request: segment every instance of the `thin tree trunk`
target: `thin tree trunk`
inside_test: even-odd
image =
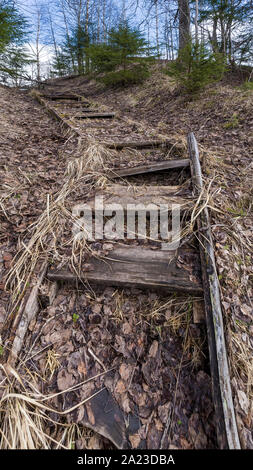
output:
[[[199,8],[199,4],[198,0],[195,0],[195,42],[197,46],[199,43],[198,26],[198,22]]]
[[[39,46],[40,34],[40,27],[41,17],[40,12],[38,9],[37,16],[37,25],[36,44],[36,56],[37,74],[37,81],[39,82],[41,81],[41,77],[40,58],[40,50]]]
[[[85,30],[86,46],[88,49],[89,43],[89,6],[90,0],[86,0],[86,11],[85,26]],[[89,73],[90,69],[90,63],[88,55],[86,53],[86,73]]]
[[[70,38],[68,26],[65,9],[64,6],[63,0],[61,0],[62,9],[64,20],[65,27],[66,31],[66,35],[67,43],[71,59],[73,72],[75,72],[75,62],[72,50]]]
[[[173,61],[174,59],[174,52],[173,37],[173,32],[172,23],[171,19],[169,23],[170,25],[170,33],[171,49],[171,57]]]
[[[106,13],[106,0],[103,0],[103,40],[105,43],[106,37],[106,19],[105,21]]]
[[[159,37],[159,22],[158,5],[158,1],[156,0],[155,4],[156,10],[156,14],[155,12],[156,18],[156,41],[157,53],[158,57],[160,56],[160,52]]]
[[[51,34],[53,42],[55,54],[58,67],[59,67],[59,57],[57,45],[55,36],[54,31],[52,19],[51,13],[52,12],[48,11],[49,16],[49,20],[50,24]]]

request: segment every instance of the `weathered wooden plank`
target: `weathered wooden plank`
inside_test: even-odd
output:
[[[169,141],[165,140],[151,140],[147,141],[136,141],[110,142],[102,142],[100,143],[108,148],[119,150],[120,150],[124,148],[133,148],[137,149],[138,148],[142,149],[147,148],[172,148],[173,144]]]
[[[111,119],[115,117],[115,113],[113,112],[107,113],[99,112],[95,113],[90,112],[90,113],[78,115],[72,116],[76,119]]]
[[[235,416],[231,387],[225,339],[218,278],[216,268],[211,229],[209,217],[208,209],[204,209],[197,220],[202,272],[206,317],[208,340],[214,404],[216,413],[217,433],[217,437],[220,448],[240,449],[240,444]],[[188,145],[192,176],[194,187],[194,195],[198,196],[203,188],[203,182],[201,168],[197,143],[194,134],[190,133],[188,137]]]
[[[204,324],[206,320],[205,319],[205,308],[204,301],[200,299],[201,300],[194,300],[193,303],[193,320],[194,324]]]
[[[111,285],[122,287],[132,287],[144,289],[159,290],[170,292],[175,292],[202,293],[202,288],[196,267],[199,265],[198,254],[191,252],[191,257],[194,273],[190,273],[188,269],[177,265],[177,253],[173,251],[152,250],[144,248],[127,246],[128,245],[117,245],[108,257],[101,259],[91,258],[89,262],[90,269],[87,272],[83,272],[80,277],[82,281],[96,284]],[[75,281],[78,279],[76,275],[68,271],[49,270],[47,276],[49,280],[58,281]]]
[[[173,204],[178,204],[185,210],[191,208],[194,203],[193,197],[184,197],[185,191],[181,186],[125,186],[118,184],[112,184],[106,187],[105,190],[96,193],[97,198],[103,196],[103,205],[116,204],[120,204],[124,210],[130,211],[131,209],[129,205],[134,204],[132,205],[142,204],[146,206],[150,204],[154,204],[158,206],[161,204],[165,204],[168,206],[168,210],[171,210]],[[96,202],[95,198],[91,198],[86,202],[94,211]]]
[[[118,405],[112,396],[111,392],[104,388],[101,392],[97,394],[85,404],[83,417],[79,423],[80,424],[91,429],[112,442],[118,449],[124,449],[128,448],[128,438],[127,427],[123,413]]]
[[[48,113],[63,124],[66,128],[71,130],[77,137],[81,137],[82,139],[82,135],[80,131],[73,126],[71,122],[63,118],[55,109],[50,107],[45,100],[38,92],[33,90],[32,95],[40,104],[44,106]]]
[[[55,95],[43,94],[43,97],[46,99],[54,101],[59,100],[67,100],[80,101],[81,97],[77,95],[73,95],[63,94]]]
[[[25,304],[20,306],[20,311],[18,316],[19,322],[13,343],[8,359],[8,363],[14,366],[17,360],[22,347],[24,341],[25,335],[31,322],[35,317],[39,310],[39,304],[38,300],[39,290],[45,277],[49,261],[45,260],[42,265],[39,273],[37,276],[37,280],[35,284],[31,289],[29,295]]]
[[[189,159],[178,159],[176,160],[169,160],[158,162],[156,162],[145,165],[121,169],[115,169],[114,171],[110,171],[108,175],[111,178],[116,178],[121,177],[138,175],[152,173],[169,170],[170,169],[178,169],[185,168],[189,167],[190,163],[189,164]]]

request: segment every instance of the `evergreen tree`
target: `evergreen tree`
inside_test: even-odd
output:
[[[90,47],[89,52],[93,71],[98,73],[105,72],[111,72],[100,79],[105,83],[109,85],[124,85],[132,83],[140,82],[148,76],[147,61],[152,59],[151,57],[147,58],[146,55],[148,50],[147,43],[142,34],[136,29],[130,27],[126,21],[119,24],[118,28],[113,28],[109,31],[107,43],[95,44]]]
[[[17,77],[23,70],[25,66],[29,61],[27,53],[22,49],[22,45],[27,35],[27,23],[23,16],[18,12],[12,1],[6,0],[0,0],[0,76],[4,82],[8,76]]]
[[[222,54],[217,53],[213,53],[203,44],[192,44],[190,41],[180,53],[176,61],[169,65],[167,72],[168,75],[175,79],[176,83],[180,86],[181,90],[189,93],[193,93],[197,92],[209,84],[222,78],[225,68],[224,58]]]

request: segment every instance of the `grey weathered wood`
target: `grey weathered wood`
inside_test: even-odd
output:
[[[46,111],[52,116],[63,124],[67,129],[72,131],[78,138],[81,137],[82,139],[82,135],[80,131],[74,127],[72,123],[61,116],[55,109],[50,107],[45,100],[37,91],[33,91],[32,95],[41,105],[45,107]]]
[[[24,341],[25,335],[31,322],[35,317],[39,310],[39,303],[38,301],[39,289],[45,277],[48,265],[48,261],[46,259],[43,263],[39,273],[37,276],[37,280],[35,284],[31,289],[28,297],[23,309],[19,314],[19,322],[13,343],[8,359],[8,363],[14,366],[17,360],[22,347]]]
[[[231,387],[224,332],[223,319],[220,299],[219,284],[216,268],[211,229],[209,217],[208,209],[204,209],[198,219],[198,232],[201,261],[205,306],[211,373],[212,377],[213,397],[216,414],[217,430],[217,437],[220,448],[240,449],[240,444],[235,416]],[[198,196],[203,188],[203,181],[197,143],[194,134],[190,133],[188,137],[188,145],[193,183],[194,187],[194,195]]]
[[[137,148],[141,149],[148,148],[172,148],[173,144],[169,141],[165,140],[151,140],[147,141],[136,141],[110,142],[102,142],[100,143],[108,148],[119,150],[120,150],[124,148],[133,148],[137,149]]]
[[[206,322],[205,313],[205,308],[204,301],[200,299],[201,300],[194,300],[193,303],[193,320],[194,324],[203,324]]]
[[[45,308],[52,305],[56,297],[58,290],[58,286],[57,282],[55,282],[51,283],[47,281],[42,284],[39,289],[38,298],[39,303],[42,308]]]
[[[165,204],[168,206],[168,210],[171,210],[173,204],[179,204],[184,210],[189,209],[194,205],[194,201],[192,197],[184,197],[184,190],[179,186],[124,186],[120,184],[111,184],[102,191],[96,193],[96,197],[103,196],[103,205],[120,204],[123,209],[129,211],[132,209],[127,206],[134,203],[134,205],[141,204],[146,206],[150,204],[155,204],[157,207],[161,204]],[[92,209],[95,209],[95,198],[90,198],[87,202]]]
[[[79,115],[72,116],[76,119],[111,119],[115,117],[115,113],[111,112],[112,113],[95,112],[91,113],[90,111],[90,113]]]
[[[116,245],[115,249],[105,258],[101,259],[93,258],[89,259],[89,270],[80,274],[80,278],[82,281],[96,284],[111,285],[122,287],[130,287],[155,290],[160,290],[170,292],[185,292],[197,294],[203,293],[201,283],[196,270],[196,276],[190,274],[188,270],[177,265],[177,253],[174,251],[168,251],[152,250],[144,248],[127,246],[128,245]],[[65,271],[49,270],[47,276],[49,280],[56,281],[77,281],[78,279],[76,275],[69,271]],[[194,270],[199,265],[198,253],[190,252],[193,259]]]
[[[121,177],[138,175],[152,173],[169,170],[170,169],[179,169],[189,167],[189,159],[180,159],[176,160],[169,160],[158,162],[150,163],[145,165],[133,167],[132,168],[116,169],[108,173],[109,178],[116,178]]]
[[[80,101],[81,99],[81,97],[77,95],[71,95],[65,94],[53,95],[45,94],[42,96],[46,99],[54,101],[59,100],[67,100]]]

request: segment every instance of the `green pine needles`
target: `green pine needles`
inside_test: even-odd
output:
[[[144,81],[149,75],[148,64],[152,58],[146,57],[147,47],[147,43],[140,32],[136,29],[132,29],[126,22],[110,30],[107,43],[95,44],[90,47],[89,53],[92,69],[96,73],[105,75],[97,79],[108,86],[125,86],[130,85]]]
[[[181,90],[186,93],[193,94],[199,91],[209,84],[220,80],[222,77],[226,68],[224,57],[222,54],[216,53],[212,53],[205,45],[188,43],[188,44],[180,53],[178,58],[171,64],[169,66],[166,73],[175,80]]]

